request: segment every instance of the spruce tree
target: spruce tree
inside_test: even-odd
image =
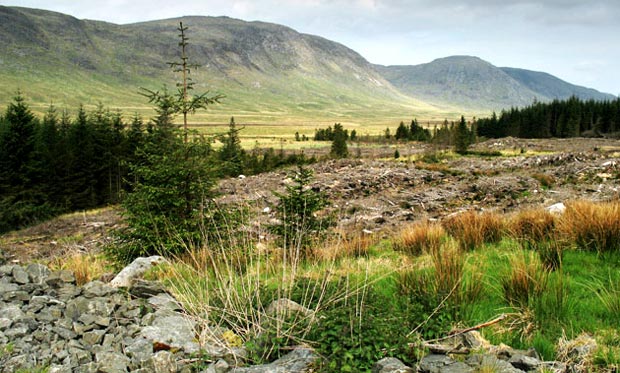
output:
[[[468,129],[464,116],[461,116],[461,120],[454,130],[454,149],[456,153],[462,154],[466,154],[468,148],[470,144],[470,132]]]
[[[239,136],[240,129],[237,129],[234,117],[231,117],[229,125],[229,129],[226,135],[222,137],[223,145],[219,152],[219,159],[223,162],[222,169],[224,175],[229,176],[237,176],[243,172],[243,168],[245,161],[245,151],[243,150]]]
[[[410,133],[409,129],[405,126],[404,122],[401,121],[398,127],[397,128],[395,135],[395,139],[398,140],[408,140],[410,137]]]
[[[333,135],[333,139],[330,153],[333,157],[340,158],[346,158],[348,155],[347,139],[348,137],[347,132],[343,128],[343,127],[339,122],[334,125]]]

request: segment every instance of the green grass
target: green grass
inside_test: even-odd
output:
[[[320,348],[325,348],[317,338],[316,330],[323,330],[330,341],[336,343],[338,337],[329,333],[355,314],[358,319],[373,324],[373,317],[364,313],[373,311],[379,302],[389,308],[395,323],[407,325],[406,335],[390,331],[397,340],[414,338],[418,333],[427,339],[445,336],[453,328],[480,324],[503,314],[509,315],[506,320],[481,332],[494,344],[505,343],[516,348],[534,347],[546,359],[555,359],[555,347],[560,337],[572,338],[584,333],[595,335],[601,345],[595,358],[599,366],[617,363],[620,343],[607,334],[620,327],[617,307],[620,290],[620,275],[617,270],[620,257],[617,253],[603,256],[591,251],[565,250],[561,268],[551,271],[546,269],[536,253],[506,233],[502,241],[480,244],[467,251],[459,250],[453,238],[443,243],[443,248],[429,251],[415,250],[409,253],[394,250],[391,240],[374,242],[359,255],[332,242],[313,259],[292,263],[283,261],[277,249],[259,251],[248,242],[230,251],[198,251],[192,260],[179,262],[157,276],[166,281],[189,311],[196,315],[219,315],[223,319],[209,321],[230,327],[236,336],[245,342],[252,341],[251,325],[261,319],[260,310],[272,299],[287,297],[336,319],[318,329],[300,319],[278,327],[282,347],[300,339]],[[517,286],[508,282],[524,256],[532,264],[526,275],[538,281],[519,302],[506,297],[506,286]],[[347,346],[375,351],[359,330],[353,340],[341,341]],[[354,314],[333,310],[334,305],[351,309]],[[366,363],[337,362],[360,368]],[[339,250],[344,250],[342,255],[325,255]],[[220,257],[213,261],[213,255]]]

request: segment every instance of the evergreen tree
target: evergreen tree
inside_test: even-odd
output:
[[[394,136],[396,140],[406,140],[410,138],[410,133],[409,129],[405,126],[404,122],[401,121],[396,131],[395,136]]]
[[[334,125],[333,135],[333,139],[330,153],[333,157],[340,158],[346,158],[348,155],[347,139],[348,137],[347,132],[343,128],[343,127],[339,122]]]
[[[286,187],[286,193],[274,193],[279,200],[278,204],[275,208],[276,216],[281,223],[271,226],[271,230],[279,236],[281,245],[295,257],[289,259],[297,259],[307,257],[312,243],[320,233],[332,224],[331,219],[317,217],[316,213],[328,205],[327,199],[324,194],[310,187],[310,183],[313,175],[311,170],[299,166],[297,170],[292,176],[293,184]]]
[[[225,176],[237,176],[242,173],[245,160],[245,151],[243,150],[239,136],[240,129],[237,129],[234,117],[231,117],[227,134],[222,139],[223,145],[219,153],[219,158],[223,162],[222,169]]]
[[[49,206],[43,206],[44,199],[40,194],[42,190],[38,188],[33,188],[33,182],[37,177],[37,172],[41,171],[35,156],[35,144],[38,121],[27,105],[23,96],[19,91],[13,101],[8,106],[0,126],[0,233],[16,228],[25,226],[50,214]]]
[[[461,119],[459,123],[456,127],[454,131],[454,149],[456,153],[462,154],[466,154],[468,148],[470,144],[470,133],[467,126],[464,116],[461,116]]]

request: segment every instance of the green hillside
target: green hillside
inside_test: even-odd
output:
[[[73,108],[79,104],[94,105],[99,103],[128,112],[138,111],[147,114],[149,109],[144,98],[137,93],[140,87],[159,89],[164,84],[174,88],[177,79],[165,62],[178,60],[177,29],[180,20],[189,28],[189,54],[191,61],[202,66],[192,73],[198,91],[210,90],[227,96],[222,105],[214,106],[210,113],[191,118],[196,122],[223,122],[233,115],[245,122],[288,123],[378,122],[389,123],[414,116],[429,118],[456,115],[458,111],[448,107],[438,108],[402,94],[374,70],[372,66],[358,54],[342,45],[319,37],[299,33],[287,27],[259,22],[246,22],[225,17],[189,17],[125,25],[76,19],[59,13],[22,8],[0,7],[0,85],[0,106],[5,106],[18,88],[24,92],[35,109],[41,111],[52,102],[58,106]]]

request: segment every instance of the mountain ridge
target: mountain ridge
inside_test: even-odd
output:
[[[30,8],[0,6],[0,82],[7,89],[0,93],[0,102],[8,102],[18,88],[43,109],[52,100],[60,105],[94,105],[98,103],[131,111],[148,112],[148,107],[138,88],[160,89],[164,85],[174,87],[178,79],[165,63],[179,59],[177,28],[181,20],[188,27],[190,61],[202,66],[192,73],[197,91],[224,92],[228,97],[223,105],[215,106],[196,122],[221,121],[232,116],[262,122],[291,122],[308,121],[325,122],[391,122],[413,116],[430,119],[456,116],[465,113],[487,113],[496,108],[530,104],[542,88],[528,81],[537,78],[525,70],[505,71],[475,57],[462,56],[458,64],[450,57],[415,66],[386,67],[372,64],[358,53],[344,45],[319,36],[301,33],[289,27],[262,21],[248,22],[228,17],[189,16],[121,25],[102,21],[81,20],[66,14]],[[425,78],[406,76],[410,71],[430,69]],[[495,89],[494,82],[503,83]]]

